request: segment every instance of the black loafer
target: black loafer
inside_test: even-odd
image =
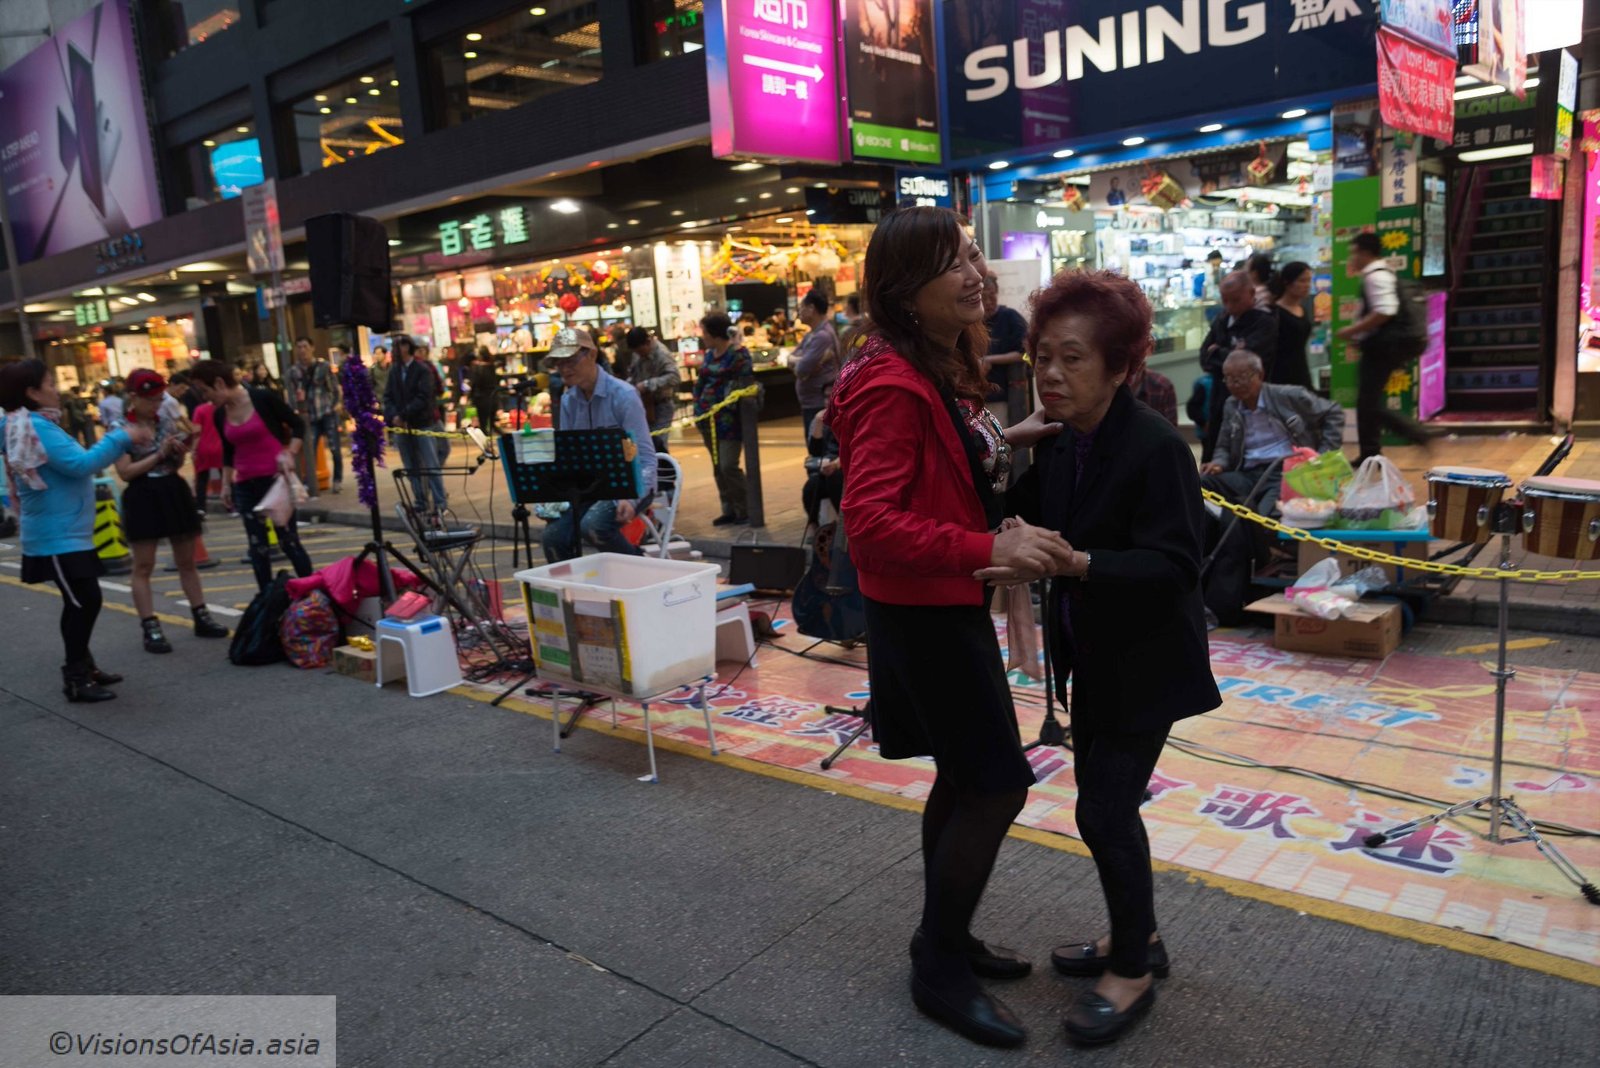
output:
[[[959,994],[936,988],[914,972],[912,980],[912,993],[914,1004],[924,1014],[975,1042],[995,1047],[1010,1048],[1022,1046],[1028,1034],[1020,1021],[1003,1003],[975,987],[971,991]]]
[[[1095,942],[1061,945],[1052,951],[1051,958],[1053,966],[1060,974],[1078,977],[1096,977],[1107,971],[1109,956],[1097,955]],[[1148,964],[1155,977],[1165,979],[1170,975],[1170,964],[1164,942],[1158,941],[1151,944],[1148,954]]]
[[[1069,1038],[1079,1045],[1098,1045],[1112,1042],[1154,1005],[1155,991],[1152,985],[1124,1011],[1119,1013],[1109,1001],[1094,992],[1085,992],[1076,999],[1063,1019],[1063,1027]]]
[[[967,952],[967,960],[974,974],[983,978],[998,980],[1011,980],[1023,978],[1031,974],[1033,964],[1016,951],[1005,947],[989,945],[974,937]],[[925,939],[923,931],[919,928],[913,937],[910,950],[913,957],[917,956],[919,950]]]

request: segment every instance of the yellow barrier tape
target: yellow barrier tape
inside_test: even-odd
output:
[[[1315,544],[1330,551],[1365,561],[1401,567],[1432,574],[1491,580],[1506,580],[1522,582],[1600,580],[1600,570],[1585,571],[1577,569],[1549,570],[1513,570],[1496,567],[1475,567],[1447,564],[1434,561],[1393,555],[1334,538],[1316,536],[1304,529],[1287,525],[1275,519],[1257,514],[1244,506],[1230,502],[1211,490],[1201,490],[1205,499],[1245,520],[1256,523],[1293,540]]]

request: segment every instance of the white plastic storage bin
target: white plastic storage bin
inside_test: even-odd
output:
[[[715,673],[716,564],[603,553],[517,572],[528,613],[531,643],[540,676],[568,679],[625,694],[644,696],[658,694]]]

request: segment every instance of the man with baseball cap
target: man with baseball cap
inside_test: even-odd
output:
[[[546,560],[552,563],[580,556],[585,540],[605,552],[640,555],[640,550],[625,539],[620,530],[648,504],[656,486],[656,454],[642,400],[636,388],[614,377],[598,363],[598,352],[592,336],[583,328],[564,327],[556,333],[545,361],[547,369],[561,376],[564,387],[560,401],[559,425],[562,431],[620,427],[628,433],[637,447],[641,495],[640,499],[583,502],[548,524],[541,538]]]

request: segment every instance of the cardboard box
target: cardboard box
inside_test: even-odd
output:
[[[1324,620],[1303,611],[1280,593],[1250,604],[1246,611],[1266,613],[1274,617],[1274,646],[1282,650],[1378,659],[1386,657],[1398,647],[1401,635],[1402,611],[1398,602],[1365,602],[1356,604],[1345,617],[1335,620]]]
[[[1367,561],[1343,554],[1335,554],[1321,546],[1310,542],[1299,542],[1297,550],[1297,573],[1302,575],[1313,566],[1332,555],[1339,560],[1342,574],[1347,576],[1370,565]],[[1392,555],[1426,560],[1430,552],[1430,540],[1416,540],[1351,542],[1351,544]],[[1394,565],[1378,564],[1392,585],[1400,580]],[[1407,570],[1405,578],[1411,582],[1423,576],[1424,572]]]
[[[333,667],[337,673],[354,678],[369,685],[375,684],[376,676],[376,651],[365,651],[350,645],[345,645],[335,649],[333,653]]]

